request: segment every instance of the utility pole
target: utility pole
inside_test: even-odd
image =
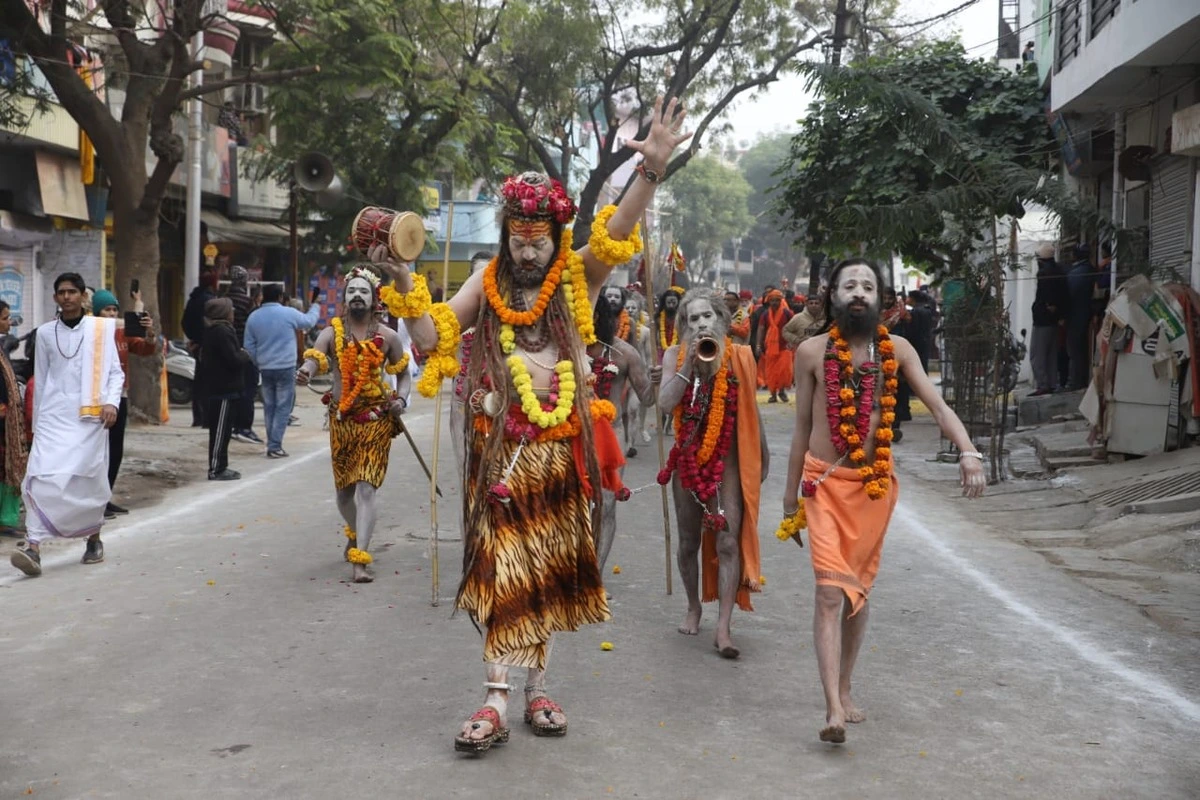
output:
[[[185,217],[185,244],[184,297],[199,284],[200,260],[201,255],[200,228],[203,131],[203,100],[198,96],[191,99],[189,109],[189,118]],[[200,58],[204,48],[204,32],[196,32],[192,42],[192,56],[194,60]],[[203,82],[203,69],[194,71],[192,85],[199,88]]]

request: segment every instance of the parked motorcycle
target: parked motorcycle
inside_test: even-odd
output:
[[[192,400],[195,377],[196,363],[194,358],[187,350],[183,341],[172,340],[168,342],[168,348],[165,361],[168,383],[168,398],[171,405],[189,405]]]

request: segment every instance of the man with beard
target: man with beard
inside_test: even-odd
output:
[[[655,387],[661,375],[661,367],[655,366],[648,372],[639,354],[629,343],[619,336],[618,319],[628,318],[623,305],[624,289],[610,286],[604,289],[602,301],[596,304],[594,319],[597,342],[588,347],[594,384],[595,400],[612,402],[614,419],[622,412],[622,398],[626,389],[643,406],[653,404]],[[629,499],[629,491],[622,486],[615,491],[603,490],[601,524],[597,547],[599,566],[603,570],[615,536],[616,522],[616,501]],[[595,418],[595,442],[601,470],[616,469],[622,476],[624,463],[615,433],[606,419]]]
[[[595,451],[586,346],[596,341],[592,306],[613,267],[628,262],[641,247],[636,224],[652,199],[674,149],[691,135],[680,133],[683,115],[674,98],[665,106],[657,100],[646,139],[625,142],[643,155],[636,177],[618,206],[598,210],[586,247],[574,252],[570,224],[577,210],[560,183],[536,172],[510,177],[502,186],[501,253],[479,274],[473,275],[447,304],[433,304],[425,281],[389,259],[386,246],[372,248],[371,259],[385,264],[395,283],[382,294],[390,312],[406,321],[415,344],[431,356],[417,387],[426,396],[436,396],[442,379],[459,374],[460,330],[475,324],[477,333],[466,369],[465,393],[471,418],[466,435],[464,570],[455,604],[483,629],[487,678],[484,705],[463,723],[455,740],[456,751],[478,754],[508,740],[509,668],[527,667],[524,719],[537,736],[563,736],[568,725],[562,707],[548,697],[544,678],[553,634],[610,618],[592,535],[599,524],[597,494],[604,485]]]
[[[816,585],[813,631],[828,713],[819,739],[834,743],[845,742],[845,725],[866,719],[851,697],[851,676],[866,629],[869,593],[878,571],[884,536],[898,497],[891,446],[899,377],[905,377],[945,434],[960,450],[961,486],[966,497],[978,497],[986,487],[981,458],[965,429],[927,377],[911,344],[879,325],[880,277],[877,267],[862,258],[840,262],[832,271],[826,314],[833,324],[827,333],[809,339],[796,351],[797,411],[784,494],[784,534],[807,526]]]
[[[788,402],[787,389],[793,384],[793,355],[783,336],[783,329],[793,316],[792,312],[783,301],[783,294],[777,290],[773,290],[768,294],[766,310],[760,315],[757,336],[759,344],[759,379],[771,393],[767,403]]]
[[[760,486],[768,474],[769,454],[757,407],[754,358],[748,347],[733,344],[727,337],[731,315],[719,296],[710,289],[692,289],[683,296],[678,317],[682,341],[664,354],[664,379],[659,398],[660,408],[674,414],[675,438],[667,464],[657,477],[660,485],[671,481],[679,539],[677,562],[688,600],[688,610],[678,632],[697,636],[702,610],[697,559],[703,549],[703,601],[720,600],[714,645],[722,658],[735,659],[741,654],[731,638],[731,618],[734,605],[751,612],[750,594],[761,589],[757,524]]]
[[[822,331],[825,326],[825,290],[819,290],[806,298],[804,309],[793,317],[784,327],[783,335],[788,346],[794,349],[808,339]]]
[[[322,398],[328,407],[328,422],[337,507],[346,524],[345,559],[353,565],[353,582],[368,583],[374,579],[367,566],[373,562],[369,547],[378,516],[377,491],[386,477],[392,439],[401,432],[400,416],[407,410],[411,378],[408,368],[409,351],[399,334],[374,319],[379,277],[368,267],[358,266],[347,275],[343,298],[346,316],[333,318],[304,356],[304,362],[296,373],[296,382],[305,386],[314,374],[333,373],[332,389]],[[396,376],[399,388],[394,392],[384,375]]]
[[[655,330],[658,337],[658,352],[659,364],[662,364],[663,355],[668,347],[678,343],[679,339],[676,320],[680,297],[685,292],[682,287],[672,286],[659,296]]]
[[[725,295],[725,305],[731,316],[730,329],[729,328],[730,337],[734,344],[745,345],[749,342],[750,328],[749,312],[742,307],[741,300],[738,293],[729,290]]]
[[[631,284],[625,291],[625,312],[630,321],[629,335],[624,338],[637,352],[644,365],[650,366],[654,360],[652,349],[652,332],[646,323],[648,316],[645,312],[645,296],[641,293],[639,284]],[[636,392],[627,392],[621,418],[626,446],[626,458],[637,457],[636,438],[640,438],[642,444],[649,444],[652,438],[646,427],[647,412],[655,403],[653,396],[647,404],[640,401]]]

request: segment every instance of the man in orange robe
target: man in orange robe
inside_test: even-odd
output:
[[[979,497],[985,486],[981,456],[964,427],[927,377],[913,347],[899,335],[886,338],[879,325],[881,279],[877,267],[861,258],[838,263],[830,278],[826,317],[835,321],[831,331],[808,338],[796,350],[797,410],[784,493],[784,515],[797,513],[802,479],[810,549],[816,584],[813,630],[828,713],[819,739],[833,743],[845,742],[846,724],[862,722],[866,717],[851,699],[851,676],[865,632],[868,614],[868,597],[879,568],[883,541],[898,495],[890,449],[898,380],[901,375],[911,383],[914,392],[930,409],[945,436],[960,449],[961,484],[966,497]],[[829,409],[830,397],[840,408]]]
[[[679,539],[677,562],[688,599],[688,608],[680,633],[698,635],[703,601],[720,600],[714,645],[723,658],[737,658],[741,653],[733,643],[730,630],[733,606],[752,612],[750,594],[761,590],[761,579],[757,525],[760,488],[768,473],[769,454],[756,403],[755,366],[751,350],[727,339],[731,315],[721,296],[710,289],[693,289],[684,294],[677,316],[681,342],[665,351],[658,407],[669,414],[682,404],[686,411],[676,417],[678,425],[689,408],[703,407],[703,419],[695,422],[697,434],[694,438],[677,434],[667,469],[659,473],[659,483],[672,482]],[[724,451],[719,441],[704,464],[699,462],[709,433],[721,431],[727,415],[732,415],[732,430]],[[701,485],[712,478],[718,482],[711,498],[688,477],[698,471]],[[714,343],[713,358],[705,358],[697,344],[702,338]],[[703,564],[703,598],[700,593],[698,558]],[[711,418],[722,404],[722,417]]]
[[[783,302],[783,293],[776,289],[768,294],[766,307],[759,316],[757,338],[760,355],[759,364],[760,378],[770,392],[769,403],[788,402],[787,390],[793,384],[793,353],[788,347],[783,335],[784,326],[791,320],[793,313]]]

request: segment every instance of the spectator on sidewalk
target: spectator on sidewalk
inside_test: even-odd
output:
[[[259,377],[258,371],[252,361],[247,361],[244,367],[243,390],[236,407],[232,439],[238,441],[256,444],[264,444],[263,440],[253,431],[255,412],[255,402],[258,391]],[[254,308],[255,302],[248,289],[249,276],[248,272],[243,266],[231,266],[229,289],[226,296],[232,301],[234,312],[233,325],[239,347],[243,347],[246,323]]]
[[[207,302],[217,296],[218,276],[214,270],[205,270],[200,274],[199,285],[192,290],[184,310],[182,320],[182,328],[187,340],[187,350],[196,361],[196,375],[199,371],[199,362],[205,330],[204,318],[204,309]],[[201,383],[197,380],[193,380],[192,397],[192,427],[204,427],[204,411],[205,403],[201,390]]]
[[[1065,320],[1068,303],[1066,279],[1055,258],[1055,250],[1052,244],[1047,243],[1040,246],[1037,252],[1037,266],[1035,298],[1032,307],[1032,333],[1030,343],[1030,357],[1035,385],[1034,397],[1052,393],[1057,385],[1057,348],[1059,327]]]
[[[211,299],[205,306],[205,332],[198,381],[204,384],[207,407],[205,412],[209,430],[208,465],[208,480],[238,480],[241,474],[228,468],[228,447],[232,432],[238,404],[243,394],[245,368],[252,360],[240,344],[234,328],[234,307],[229,297]]]
[[[261,306],[250,314],[245,328],[244,347],[262,376],[262,391],[267,440],[267,458],[280,458],[288,455],[281,445],[295,397],[296,353],[296,332],[311,329],[319,320],[320,306],[314,302],[306,314],[281,304],[283,292],[279,284],[268,284],[263,289]]]
[[[140,318],[145,334],[139,337],[127,337],[123,323],[118,320],[115,330],[115,338],[121,369],[125,376],[116,422],[108,429],[109,451],[108,478],[110,490],[114,487],[123,459],[124,441],[128,415],[128,356],[130,352],[142,356],[154,356],[158,351],[157,337],[153,335],[153,321],[147,314]],[[92,303],[97,316],[119,320],[121,316],[117,298],[112,292],[102,289],[95,292]],[[105,519],[111,519],[120,514],[127,514],[128,510],[114,503],[110,499],[105,509]],[[142,313],[144,306],[139,291],[133,294],[135,313]]]
[[[117,352],[113,320],[83,315],[84,280],[76,273],[62,273],[54,281],[55,301],[60,309],[59,317],[40,326],[36,346],[34,412],[35,431],[23,486],[26,513],[26,546],[11,555],[11,564],[31,577],[41,575],[40,545],[50,539],[88,538],[82,563],[93,564],[105,560],[100,531],[111,492],[107,479],[108,455],[107,429],[116,421],[124,380]]]
[[[0,466],[3,470],[0,482],[0,531],[11,535],[19,524],[20,512],[21,484],[25,475],[26,466],[25,431],[23,409],[23,399],[19,392],[16,377],[7,354],[0,351]],[[0,337],[8,336],[11,326],[11,310],[7,302],[0,300]]]

